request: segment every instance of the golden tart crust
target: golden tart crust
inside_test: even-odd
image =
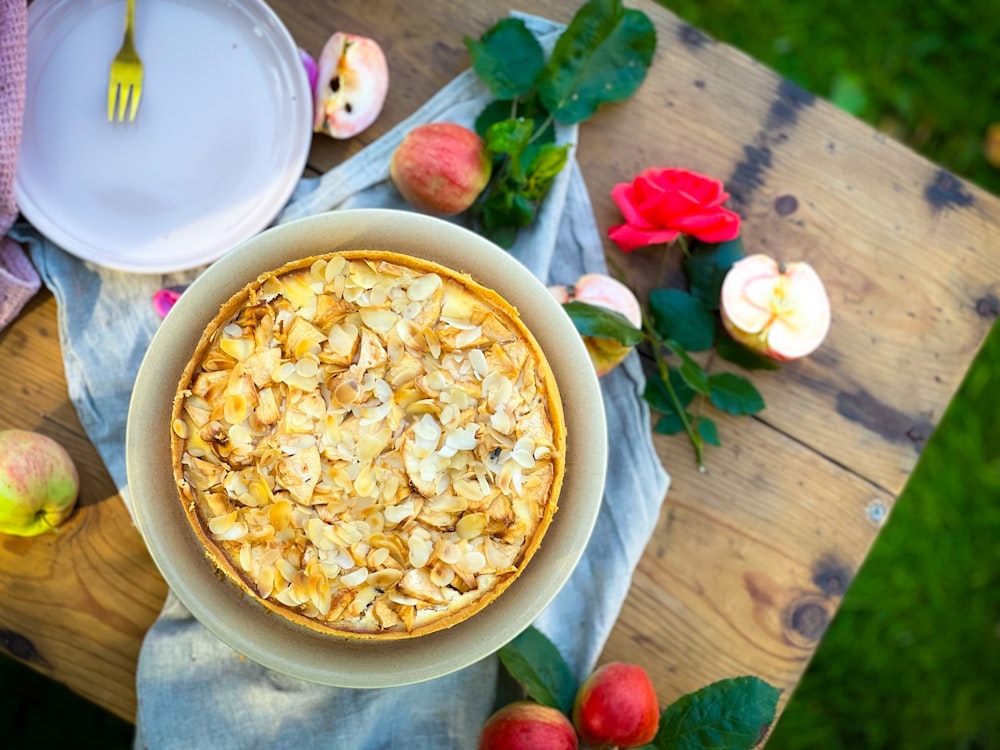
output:
[[[536,552],[556,510],[565,467],[565,423],[555,379],[538,344],[510,304],[466,275],[424,260],[389,252],[360,250],[310,257],[264,274],[231,298],[208,326],[181,378],[171,414],[173,472],[186,515],[213,565],[268,609],[309,628],[351,637],[403,639],[452,626],[484,608],[512,583]]]

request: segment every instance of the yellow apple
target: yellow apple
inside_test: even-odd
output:
[[[560,285],[549,286],[549,290],[561,304],[571,301],[579,301],[607,309],[621,314],[637,329],[642,327],[642,314],[639,302],[630,288],[613,277],[598,273],[589,273],[580,277],[572,287]],[[633,347],[624,345],[612,338],[604,338],[584,335],[583,339],[598,376],[608,373],[624,360]]]
[[[76,468],[70,456],[58,442],[42,434],[27,430],[9,429],[0,431],[0,533],[22,536],[32,536],[54,529],[69,517],[78,498],[79,482]]]

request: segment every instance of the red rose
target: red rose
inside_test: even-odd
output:
[[[721,205],[730,197],[719,181],[697,173],[680,169],[650,169],[643,171],[631,184],[619,183],[612,189],[611,194],[627,222],[609,230],[609,237],[625,252],[642,246],[668,243],[683,233],[705,242],[720,242],[736,238],[739,234],[740,220],[737,214]]]

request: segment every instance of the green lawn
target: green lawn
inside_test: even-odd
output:
[[[1000,749],[1000,471],[1000,429],[994,383],[1000,382],[1000,333],[994,331],[929,445],[885,529],[854,584],[772,738],[768,748]],[[672,0],[663,4],[717,39],[739,47],[808,90],[832,100],[962,176],[1000,195],[1000,171],[986,163],[981,143],[988,123],[1000,119],[1000,8],[996,0],[884,0],[875,3],[856,0]],[[132,728],[8,658],[0,658],[0,747],[8,749],[70,746],[128,748]]]

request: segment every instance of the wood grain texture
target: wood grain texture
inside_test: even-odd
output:
[[[67,394],[58,336],[55,299],[43,291],[29,304],[12,327],[0,333],[0,355],[9,387],[0,399],[0,428],[34,429],[58,441],[71,453],[80,473],[81,491],[76,511],[57,533],[28,538],[0,535],[0,642],[4,650],[128,721],[135,718],[134,677],[141,639],[159,612],[167,590],[94,447],[87,438]]]
[[[609,189],[649,166],[682,166],[722,178],[743,218],[746,249],[813,263],[828,286],[835,319],[825,346],[806,360],[752,376],[769,405],[757,418],[717,417],[724,446],[707,452],[708,474],[698,474],[685,438],[656,436],[656,448],[674,480],[604,657],[642,663],[650,669],[662,703],[723,677],[755,673],[781,688],[786,702],[998,311],[1000,201],[965,183],[826,103],[798,89],[739,52],[712,40],[652,2],[628,2],[646,11],[655,22],[660,43],[650,76],[632,100],[606,108],[581,126],[578,152],[601,232],[621,221]],[[0,338],[0,357],[11,375],[0,399],[0,425],[39,429],[67,444],[85,475],[82,507],[59,535],[25,540],[0,538],[0,642],[8,651],[121,716],[134,716],[133,674],[141,637],[155,617],[166,590],[67,399],[52,298],[43,293]],[[379,137],[469,65],[462,36],[477,36],[508,11],[506,4],[432,0],[407,6],[385,0],[335,4],[314,0],[271,1],[301,47],[315,54],[335,29],[371,36],[384,44],[391,68],[390,94],[374,127],[349,142],[315,138],[309,169],[323,173]],[[658,249],[622,255],[606,240],[605,247],[641,295],[653,286],[661,265]],[[515,8],[566,23],[576,3],[525,0]]]

